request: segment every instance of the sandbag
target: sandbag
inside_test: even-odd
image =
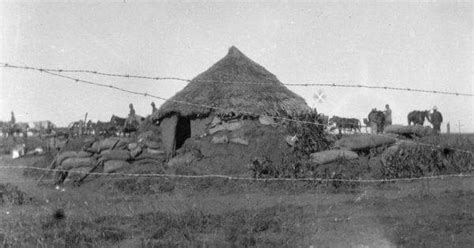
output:
[[[211,128],[208,129],[210,135],[211,133],[211,135],[217,132],[225,130],[224,126],[219,124],[220,125],[217,125]]]
[[[90,157],[94,154],[86,151],[78,151],[77,153],[77,157],[81,158],[85,158]]]
[[[221,135],[223,136],[214,136],[211,141],[212,144],[216,144],[227,143],[229,142],[228,137],[225,135]]]
[[[248,146],[249,145],[249,141],[246,139],[238,137],[234,138],[231,138],[230,141],[232,143],[234,143]]]
[[[69,170],[67,179],[72,180],[78,180],[80,179],[90,171],[92,169],[89,167],[80,167],[78,168],[73,168],[70,170]]]
[[[382,135],[371,134],[369,135],[364,135],[347,137],[340,139],[336,141],[334,147],[354,151],[364,150],[385,145],[390,145],[396,142],[396,139]]]
[[[132,159],[128,150],[105,150],[100,154],[101,158],[101,160],[106,161],[113,160],[117,160],[126,161],[130,159]]]
[[[171,167],[179,165],[187,165],[193,162],[195,158],[193,154],[189,152],[182,155],[177,156],[168,161],[167,165]]]
[[[139,146],[138,145],[135,149],[131,150],[130,151],[130,155],[133,159],[134,158],[138,156],[142,153],[143,149]]]
[[[162,150],[157,149],[147,148],[146,151],[151,154],[162,154],[162,155],[166,154],[166,152]]]
[[[159,143],[155,141],[146,141],[145,143],[146,147],[154,149],[159,149],[161,147],[160,143]]]
[[[209,129],[209,134],[213,134],[219,131],[227,130],[230,131],[234,131],[239,129],[242,128],[243,124],[243,122],[241,121],[234,121],[230,122],[225,122],[219,125],[217,125]]]
[[[138,143],[130,143],[127,145],[127,149],[131,151],[137,148],[138,147],[139,147]]]
[[[153,154],[149,153],[146,151],[144,151],[138,156],[133,159],[136,161],[147,159],[152,159],[158,161],[164,161],[166,157],[166,154]]]
[[[424,136],[428,136],[433,134],[433,130],[431,127],[425,126],[415,125],[411,126],[397,125],[390,125],[385,128],[385,132],[387,133],[391,133],[403,135],[414,135],[422,137]]]
[[[110,137],[112,138],[108,138],[94,142],[91,148],[86,150],[88,151],[95,152],[101,152],[105,150],[114,149],[122,149],[128,146],[126,139],[123,139],[115,137]]]
[[[59,165],[60,164],[65,160],[69,158],[74,158],[78,157],[79,152],[75,151],[66,151],[61,153],[56,157],[56,161]],[[85,156],[84,153],[91,154],[87,152],[85,152],[80,154],[83,155],[80,157],[91,157],[89,156]]]
[[[243,126],[243,122],[241,121],[234,121],[230,122],[227,122],[222,124],[226,130],[231,131],[237,130],[241,128]]]
[[[336,161],[339,159],[344,159],[348,160],[357,159],[358,157],[357,153],[351,151],[343,150],[327,150],[325,151],[317,152],[310,155],[310,159],[312,163],[319,164],[324,164]]]
[[[215,116],[212,120],[210,124],[210,127],[213,127],[221,123],[221,119],[219,117]]]
[[[111,161],[107,161],[104,163],[104,167],[103,172],[106,173],[112,173],[116,172],[121,169],[130,165],[128,162],[120,160],[109,160]]]
[[[69,170],[73,168],[84,167],[93,167],[96,163],[97,162],[95,159],[91,158],[85,158],[71,157],[69,158],[68,158],[63,161],[62,162],[58,168],[64,170]]]

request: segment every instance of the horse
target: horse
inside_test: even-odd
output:
[[[0,127],[2,134],[4,138],[8,136],[10,123],[8,122],[0,121]]]
[[[424,124],[425,118],[428,118],[429,116],[429,112],[428,110],[424,111],[418,111],[414,110],[416,111],[412,111],[407,115],[408,125],[412,125],[410,124],[413,123],[413,125],[419,125],[423,126]]]
[[[383,111],[379,111],[375,109],[372,109],[368,116],[368,122],[372,128],[372,125],[376,125],[373,127],[376,127],[376,133],[383,133],[385,122],[385,113],[384,115]]]
[[[344,118],[336,116],[334,116],[330,119],[329,120],[329,125],[336,124],[336,127],[331,129],[333,130],[336,128],[338,129],[339,133],[340,134],[341,134],[341,130],[346,130],[348,129],[350,133],[353,129],[355,133],[356,132],[359,131],[360,134],[361,130],[361,125],[359,120],[355,118]]]
[[[29,129],[33,134],[37,134],[41,135],[46,134],[52,134],[53,131],[56,127],[51,121],[47,120],[45,121],[37,121],[32,123],[32,125],[30,125],[30,129]]]
[[[72,137],[81,135],[83,131],[85,125],[83,120],[81,120],[73,122],[68,125],[69,132],[69,136]]]
[[[137,115],[135,115],[135,119],[130,122],[127,118],[123,118],[113,115],[112,116],[110,122],[111,123],[115,126],[118,132],[123,134],[124,137],[127,133],[130,135],[134,132],[137,132],[138,130],[139,125],[145,120],[145,118]]]
[[[13,140],[15,140],[15,134],[19,135],[22,134],[25,140],[27,138],[27,134],[29,127],[28,123],[16,122],[18,123],[9,123],[8,131],[8,135],[13,137]]]
[[[86,123],[85,133],[88,134],[93,134],[96,128],[96,123],[95,123],[90,120]]]
[[[94,134],[97,135],[102,135],[111,136],[115,134],[117,130],[114,124],[110,122],[105,122],[97,121],[97,122],[94,126]]]

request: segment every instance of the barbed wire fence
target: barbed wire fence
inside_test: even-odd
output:
[[[124,177],[159,178],[177,178],[192,179],[215,178],[237,181],[260,181],[264,182],[279,181],[305,181],[328,182],[343,182],[366,183],[378,183],[389,182],[412,181],[431,179],[440,179],[456,177],[474,177],[474,174],[464,173],[439,175],[415,177],[380,179],[354,179],[332,178],[316,178],[312,177],[300,178],[263,178],[247,177],[233,176],[217,174],[195,175],[166,174],[154,173],[113,173],[95,172],[75,171],[72,173],[81,174],[85,174],[101,176],[108,176],[117,179],[121,179]],[[53,169],[38,167],[16,165],[12,166],[0,166],[0,169],[28,169],[49,172],[70,172],[70,170],[62,169]]]
[[[29,70],[33,70],[42,72],[71,73],[84,73],[105,76],[127,78],[143,79],[160,81],[169,80],[179,81],[188,83],[192,81],[208,83],[216,83],[260,85],[269,83],[245,81],[234,81],[224,80],[220,81],[216,80],[188,79],[177,77],[159,77],[127,74],[109,73],[91,70],[65,69],[39,68],[41,67],[22,66],[5,63],[0,63],[0,66],[6,68]],[[463,93],[440,90],[430,90],[422,89],[387,86],[380,86],[356,84],[325,83],[282,83],[282,85],[289,86],[297,86],[308,87],[313,86],[332,87],[355,88],[362,88],[373,89],[390,90],[401,91],[418,92],[449,95],[473,97],[474,94],[470,93]]]
[[[117,74],[86,70],[51,69],[26,66],[20,66],[4,63],[0,65],[1,67],[8,68],[38,71],[49,75],[66,79],[77,83],[81,83],[120,91],[136,95],[192,106],[224,111],[229,111],[229,109],[183,101],[179,101],[151,94],[147,92],[142,92],[125,89],[109,84],[101,83],[61,74],[66,72],[75,73],[84,73],[115,77],[131,78],[155,80],[176,80],[190,83],[193,80],[174,77],[155,77],[135,75]],[[399,181],[407,181],[429,179],[442,179],[446,177],[472,177],[474,175],[464,174],[435,175],[431,176],[408,178],[382,179],[358,179],[314,178],[260,178],[238,177],[223,175],[185,175],[163,174],[145,174],[107,173],[91,172],[93,173],[84,172],[93,175],[98,175],[136,177],[180,178],[221,178],[230,180],[251,181],[308,181],[331,182],[346,182],[375,183]],[[397,90],[437,94],[441,94],[472,97],[474,94],[442,91],[380,86],[354,85],[339,84],[282,84],[289,86],[317,86],[342,87],[363,88],[389,90]],[[398,141],[410,143],[428,147],[435,150],[440,149],[448,149],[473,155],[474,151],[426,143],[410,140],[404,140],[385,134],[378,135],[396,139]],[[299,120],[280,116],[268,115],[270,117],[281,120],[313,125],[317,125],[325,127],[329,127],[331,125],[314,122]],[[26,166],[0,166],[0,168],[11,168],[40,170],[48,172],[65,172],[69,170],[52,169]],[[258,114],[246,111],[241,111],[233,109],[232,111],[242,114],[251,115]],[[262,84],[257,82],[223,81],[229,83]],[[204,81],[207,82],[217,83],[217,81]],[[74,172],[78,174],[83,172]]]

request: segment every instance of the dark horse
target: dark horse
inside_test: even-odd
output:
[[[110,122],[106,122],[96,121],[98,122],[94,124],[94,134],[97,135],[113,136],[115,135],[117,130],[114,124]]]
[[[339,134],[341,134],[341,130],[348,130],[350,133],[353,129],[355,133],[356,132],[359,131],[359,133],[361,132],[360,127],[361,129],[361,125],[359,120],[355,118],[344,118],[336,116],[334,116],[328,121],[330,125],[331,124],[336,124],[336,127],[332,129],[338,128]]]
[[[413,111],[409,113],[407,117],[408,123],[408,125],[411,125],[412,122],[415,125],[424,125],[425,118],[428,118],[429,112],[428,110],[424,111]]]
[[[0,126],[2,134],[4,138],[7,137],[9,130],[9,122],[6,122],[0,121]]]
[[[124,137],[128,133],[130,137],[130,134],[138,131],[138,126],[139,126],[141,122],[140,121],[144,118],[138,116],[131,122],[129,122],[127,118],[123,118],[113,115],[112,116],[110,122],[111,123],[115,126],[115,127],[118,132],[123,134]]]
[[[383,131],[385,123],[385,116],[383,112],[384,111],[379,111],[375,109],[372,109],[368,116],[368,120],[369,124],[371,123],[376,124],[377,128],[377,133],[383,133]]]
[[[5,137],[8,133],[9,138],[11,136],[15,141],[15,134],[20,135],[20,132],[25,140],[27,138],[27,134],[29,127],[30,126],[26,123],[17,122],[19,123],[13,123],[3,122],[2,125],[2,132]]]

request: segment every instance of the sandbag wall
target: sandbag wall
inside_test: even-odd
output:
[[[94,172],[114,173],[124,168],[137,165],[150,163],[155,164],[162,163],[165,159],[165,152],[159,149],[160,147],[159,143],[152,141],[146,141],[142,140],[135,142],[125,138],[112,137],[100,140],[86,142],[81,151],[68,151],[58,154],[55,159],[56,168],[62,171],[69,171],[70,175],[79,174],[83,175],[99,164],[103,162],[103,169]]]

